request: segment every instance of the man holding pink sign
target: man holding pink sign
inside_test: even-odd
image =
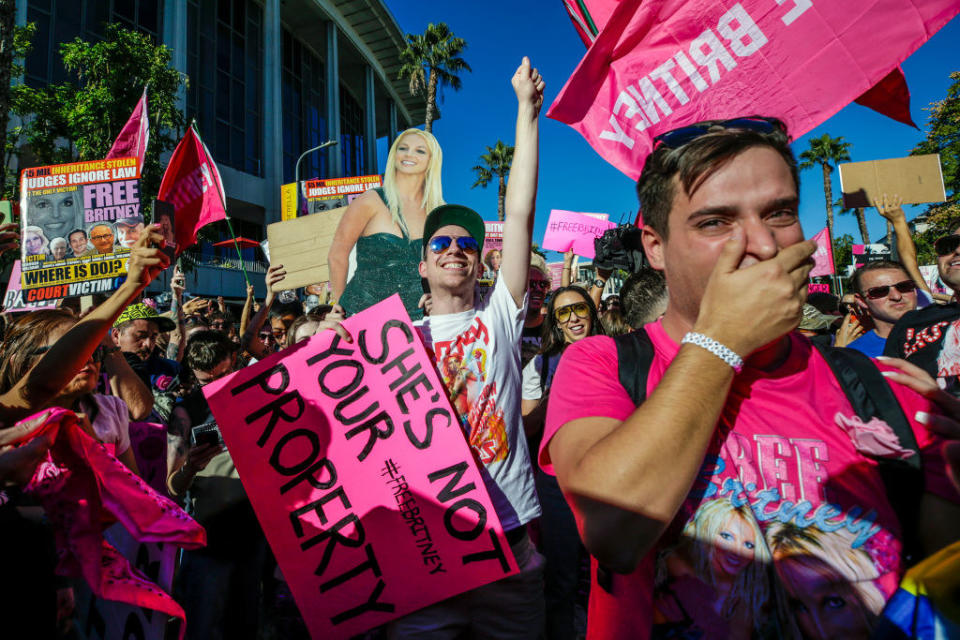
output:
[[[444,205],[430,212],[424,226],[425,250],[419,273],[428,280],[433,297],[432,313],[417,324],[426,347],[432,355],[467,437],[521,573],[440,602],[390,624],[390,638],[449,637],[458,631],[482,638],[538,638],[544,625],[543,560],[526,534],[526,523],[541,515],[520,414],[521,369],[516,350],[526,315],[528,274],[538,167],[538,116],[543,97],[544,82],[525,56],[512,81],[519,102],[513,167],[506,195],[502,261],[498,279],[486,300],[475,299],[474,288],[485,230],[481,216],[460,205]]]

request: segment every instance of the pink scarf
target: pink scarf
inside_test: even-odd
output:
[[[183,608],[165,592],[129,565],[128,561],[102,537],[103,531],[117,520],[139,541],[171,543],[190,550],[206,545],[206,531],[172,501],[158,493],[111,455],[103,445],[78,428],[76,414],[56,407],[27,418],[25,422],[44,422],[43,426],[22,439],[21,443],[42,434],[55,433],[55,439],[46,460],[39,465],[25,491],[37,497],[46,511],[54,529],[58,560],[57,572],[61,575],[84,578],[96,596],[158,611],[180,619],[180,639],[185,631]]]

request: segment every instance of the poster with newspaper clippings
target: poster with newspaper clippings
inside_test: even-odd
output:
[[[22,286],[24,291],[37,290],[32,297],[35,301],[108,292],[118,287],[123,280],[129,251],[139,238],[145,226],[141,207],[139,186],[140,170],[136,158],[115,158],[24,169],[21,174],[21,246]]]
[[[367,190],[382,187],[382,175],[367,175],[339,178],[317,179],[302,181],[302,193],[301,211],[297,211],[296,183],[284,184],[281,189],[281,220],[292,220],[300,215],[320,213],[348,206],[354,199]]]

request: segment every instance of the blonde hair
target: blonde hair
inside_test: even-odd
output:
[[[397,149],[404,137],[415,134],[421,136],[426,142],[431,153],[431,157],[424,177],[422,206],[426,213],[445,203],[443,199],[441,182],[442,152],[440,145],[432,134],[423,130],[415,128],[411,128],[402,132],[394,141],[389,151],[384,174],[383,189],[393,222],[406,232],[409,233],[405,222],[400,211],[400,199],[396,186],[396,168],[395,164]]]
[[[731,515],[735,515],[748,525],[754,534],[754,557],[735,577],[734,584],[722,607],[722,615],[728,620],[740,604],[746,607],[751,616],[754,627],[758,629],[764,624],[765,610],[769,604],[770,594],[770,574],[771,554],[749,504],[734,507],[729,497],[716,499],[701,505],[693,517],[686,525],[683,532],[683,546],[689,545],[687,552],[698,577],[708,584],[715,584],[719,581],[713,566],[713,555],[718,552],[716,539]]]
[[[766,532],[766,539],[773,555],[777,572],[784,586],[792,594],[808,587],[794,583],[792,573],[786,570],[791,563],[817,573],[830,581],[852,596],[849,600],[860,603],[866,627],[872,629],[880,612],[885,604],[885,597],[873,581],[879,578],[880,574],[866,550],[852,547],[857,536],[843,528],[830,532],[824,532],[813,526],[803,528],[778,522],[771,525]]]
[[[40,253],[45,254],[48,252],[49,246],[49,241],[41,227],[31,225],[25,227],[23,233],[24,241],[31,234],[32,234],[41,238],[43,242]],[[24,242],[24,252],[26,253],[26,248]],[[38,255],[40,254],[25,254],[28,255]]]

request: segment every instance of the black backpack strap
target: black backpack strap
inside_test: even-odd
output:
[[[613,338],[617,349],[617,358],[620,383],[624,388],[635,405],[639,406],[647,398],[646,390],[649,373],[654,357],[654,350],[652,342],[645,329],[641,328]],[[613,571],[605,565],[598,563],[596,574],[597,584],[606,591],[612,594],[613,580]]]
[[[542,394],[546,392],[546,383],[549,371],[549,356],[546,354],[539,354],[533,357],[540,357],[540,366],[539,370],[540,380],[540,388]]]
[[[921,559],[917,529],[920,499],[924,489],[924,478],[917,440],[909,422],[896,396],[874,362],[867,355],[852,349],[815,345],[828,364],[858,417],[865,422],[873,418],[880,418],[891,428],[898,438],[902,448],[913,450],[915,454],[903,460],[888,458],[875,458],[885,486],[887,497],[900,522],[903,536],[903,558],[907,567]]]
[[[645,329],[641,328],[614,338],[617,350],[619,369],[619,380],[635,405],[639,406],[646,398],[646,392],[649,370],[654,358],[654,350],[652,342]],[[627,362],[631,366],[624,366]]]

